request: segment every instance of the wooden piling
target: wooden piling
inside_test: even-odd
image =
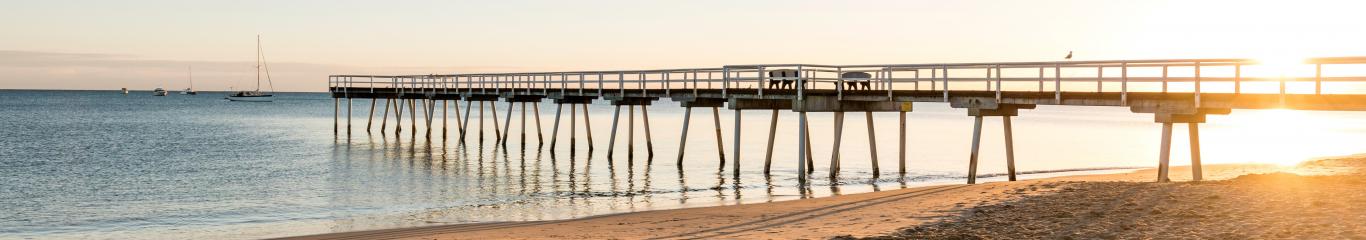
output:
[[[907,126],[906,121],[906,112],[902,111],[898,112],[899,116],[899,174],[903,175],[906,174],[906,146],[907,142],[906,131]]]
[[[449,108],[449,100],[441,100],[442,106],[441,105],[442,110],[442,139],[446,139],[448,135],[448,117],[447,113]]]
[[[386,98],[384,109],[382,117],[382,123],[380,129],[380,133],[382,134],[384,133],[386,128],[387,128],[387,118],[393,99],[390,99]]]
[[[809,125],[809,121],[805,120],[807,116],[807,112],[802,112],[801,115],[803,119],[801,126],[803,132],[802,136],[805,140],[805,149],[806,173],[813,173],[815,169],[814,164],[814,155],[812,152],[813,147],[810,134],[811,132]]]
[[[480,144],[482,144],[484,137],[485,128],[484,119],[485,107],[484,109],[485,101],[479,101],[479,115],[477,119],[478,123],[479,132],[478,137]]]
[[[873,116],[872,111],[865,111],[867,130],[871,159],[871,165],[873,173],[873,177],[876,178],[880,176],[880,171],[878,161],[876,143],[876,132],[874,131]]]
[[[370,134],[371,130],[373,119],[373,114],[376,104],[377,99],[371,99],[370,109],[369,107],[366,129],[366,132]]]
[[[628,137],[627,135],[628,141],[628,161],[633,162],[634,146],[634,121],[635,111],[633,106],[628,106]]]
[[[521,107],[520,132],[519,130],[521,144],[519,145],[525,146],[526,142],[526,123],[527,125],[526,116],[526,102],[521,102]]]
[[[466,138],[466,134],[468,131],[469,119],[471,115],[470,112],[473,108],[473,101],[466,101],[465,114],[464,112],[463,118],[458,115],[457,117],[462,119],[460,125],[461,125],[459,133],[459,142],[464,143]],[[458,109],[456,113],[459,113]]]
[[[967,179],[967,184],[976,184],[977,168],[982,125],[983,121],[983,116],[978,116],[974,116],[974,126],[969,165],[969,169]]]
[[[416,111],[416,100],[411,98],[408,102],[409,117],[410,123],[411,135],[415,136],[417,130],[416,127],[416,122],[417,118]]]
[[[395,132],[396,136],[402,132],[402,119],[403,107],[405,104],[405,100],[401,99],[395,99],[394,109],[395,113],[396,121]]]
[[[733,176],[737,179],[740,175],[740,167],[741,133],[741,119],[742,113],[740,109],[736,107],[734,115],[733,136],[733,159],[732,163],[733,167]]]
[[[692,107],[685,107],[685,113],[683,117],[683,122],[682,129],[680,135],[679,146],[677,154],[677,166],[681,169],[683,165],[684,157],[685,153],[685,149],[689,126]]]
[[[351,98],[347,98],[348,105],[347,106],[347,132],[346,130],[348,137],[351,133],[352,125],[352,117],[353,99]]]
[[[770,174],[772,159],[773,148],[774,146],[776,134],[776,128],[779,114],[779,110],[773,108],[772,115],[770,125],[770,133],[768,137],[768,143],[766,148],[764,170],[765,176]],[[799,165],[803,164],[799,160]]]
[[[1158,173],[1158,182],[1168,182],[1171,180],[1168,178],[1171,142],[1172,128],[1173,127],[1171,122],[1164,122],[1162,127],[1160,151]]]
[[[712,107],[714,120],[715,132],[717,147],[719,158],[719,163],[718,170],[724,170],[725,164],[724,146],[722,139],[721,124],[719,118],[719,107]]]
[[[797,168],[799,185],[805,185],[809,172],[808,168],[810,151],[810,145],[805,143],[809,142],[808,129],[806,127],[808,119],[806,114],[803,112],[797,117],[799,118],[798,143],[797,141],[798,149]]]
[[[612,118],[612,123],[609,135],[607,157],[612,160],[614,153],[614,149],[618,126],[619,120],[619,116],[621,105],[614,106],[614,110]]]
[[[556,144],[558,131],[560,124],[561,115],[563,107],[563,104],[556,104],[557,106],[555,114],[555,117],[553,121],[550,149],[552,153],[555,148]]]
[[[1005,114],[1002,119],[1003,123],[1004,133],[1005,148],[1006,154],[1008,178],[1009,181],[1016,181],[1016,173],[1014,157],[1013,144],[1012,125],[1011,120],[1011,116]]]
[[[436,101],[432,100],[422,100],[423,104],[427,107],[422,109],[423,111],[422,115],[429,121],[425,124],[428,129],[426,133],[426,137],[428,140],[432,139],[432,120],[436,119]]]
[[[338,119],[339,121],[340,108],[339,106],[340,98],[334,98],[334,135],[336,135],[339,131],[339,124]]]
[[[839,154],[842,137],[842,131],[844,116],[844,112],[840,111],[834,113],[834,131],[832,153],[830,168],[830,178],[836,178],[840,170],[840,154]]]
[[[489,115],[493,117],[493,141],[494,145],[503,142],[503,130],[500,130],[499,125],[499,102],[489,102]],[[507,109],[512,109],[510,105]]]
[[[541,129],[542,125],[540,121],[539,108],[539,102],[531,104],[533,108],[534,117],[535,123],[535,127],[537,135],[538,142],[538,146],[543,145],[543,137]]]
[[[1202,168],[1200,148],[1200,143],[1198,123],[1194,122],[1188,123],[1190,151],[1191,155],[1191,168],[1193,176],[1193,181],[1202,181]]]
[[[591,125],[588,108],[588,104],[584,103],[586,104],[581,104],[584,114],[583,113],[584,118],[585,126],[586,139],[588,144],[588,149],[590,152],[594,149],[592,136]]]
[[[570,142],[571,146],[570,148],[572,153],[576,148],[576,141],[577,137],[576,132],[576,113],[577,111],[575,107],[571,104],[569,108],[571,109],[570,124]]]
[[[510,134],[510,125],[513,111],[515,104],[511,102],[508,102],[508,109],[504,121],[500,144],[505,146]]]
[[[652,163],[653,155],[654,155],[653,148],[652,138],[650,128],[648,114],[647,105],[640,105],[641,110],[644,130],[647,146],[647,164]]]

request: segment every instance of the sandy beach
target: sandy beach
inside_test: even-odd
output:
[[[295,239],[679,239],[683,238],[782,239],[874,238],[879,239],[1124,238],[1297,238],[1309,237],[1359,239],[1366,235],[1366,208],[1362,176],[1351,172],[1365,159],[1338,159],[1291,167],[1271,165],[1206,165],[1204,182],[1192,182],[1188,167],[1173,167],[1173,183],[1152,183],[1156,173],[1150,168],[1129,173],[1075,176],[970,185],[959,184],[913,188],[821,198],[768,203],[641,212],[552,221],[485,223],[341,233],[299,237]]]

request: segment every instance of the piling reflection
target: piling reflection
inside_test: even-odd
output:
[[[420,112],[397,112],[391,131],[362,132],[338,137],[332,154],[341,167],[334,184],[377,192],[355,197],[328,199],[340,205],[381,202],[406,207],[401,219],[424,223],[446,223],[561,219],[620,212],[779,201],[845,194],[849,186],[857,185],[855,191],[881,191],[887,187],[900,188],[912,187],[914,181],[902,174],[889,179],[869,178],[867,173],[847,173],[836,179],[811,178],[804,184],[798,183],[796,169],[775,168],[768,174],[755,170],[736,173],[703,149],[683,167],[669,162],[654,165],[650,142],[643,148],[635,148],[629,142],[623,158],[613,159],[606,155],[595,155],[587,140],[587,127],[580,124],[565,131],[575,135],[560,136],[569,145],[556,148],[555,139],[541,134],[528,114],[498,116],[504,121],[486,125],[479,115],[491,108],[458,117],[453,127],[435,119],[433,138],[423,138],[427,126],[411,117],[426,117]],[[587,107],[571,107],[570,123],[577,122],[578,111],[588,111]],[[361,182],[346,176],[368,175],[374,182]],[[383,129],[392,123],[383,120],[378,126]],[[718,167],[711,167],[711,161],[719,161]],[[797,163],[811,165],[811,160]]]

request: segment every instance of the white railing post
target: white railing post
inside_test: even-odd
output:
[[[799,101],[804,100],[804,92],[806,80],[808,77],[803,71],[803,66],[799,65],[796,68],[798,75],[796,81],[795,80],[797,91],[797,98]]]
[[[949,82],[949,73],[947,65],[943,65],[942,68],[943,68],[942,73],[943,71],[943,102],[948,102],[949,100],[949,91],[950,87]]]
[[[728,93],[727,89],[729,88],[730,82],[730,69],[729,67],[725,67],[724,69],[723,67],[723,85],[721,91],[722,89],[722,97],[727,97]]]
[[[1322,77],[1322,63],[1316,63],[1315,66],[1315,95],[1321,95]]]
[[[1061,73],[1060,68],[1061,70],[1060,64],[1055,64],[1055,104],[1061,104]]]
[[[1167,93],[1168,91],[1168,66],[1163,64],[1162,69],[1162,93]]]
[[[1194,62],[1194,95],[1195,107],[1197,108],[1201,107],[1201,62]]]
[[[894,97],[893,92],[893,83],[892,72],[890,67],[884,67],[885,74],[884,75],[886,81],[887,95],[889,99],[889,102]]]
[[[757,74],[758,90],[758,95],[763,98],[764,92],[765,87],[766,89],[765,81],[764,66],[758,66],[756,69]]]
[[[1127,63],[1121,63],[1121,103],[1127,107],[1127,85],[1128,81],[1127,70]]]
[[[843,76],[843,72],[842,68],[837,67],[837,77],[836,84],[837,96],[837,100],[843,100],[843,91],[845,83],[845,80]]]
[[[1237,94],[1241,94],[1241,63],[1237,64],[1235,64],[1235,68],[1234,87],[1234,93]]]
[[[995,93],[995,97],[998,102],[1002,99],[1002,78],[1001,69],[1000,65],[995,65],[996,78],[995,85],[996,83]]]
[[[1103,93],[1103,71],[1104,67],[1102,66],[1098,66],[1097,69],[1097,93]]]

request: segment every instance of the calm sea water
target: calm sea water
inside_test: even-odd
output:
[[[534,115],[528,111],[527,136],[522,138],[520,111],[514,112],[513,129],[505,148],[495,146],[492,116],[487,114],[482,142],[474,119],[464,144],[459,143],[454,110],[445,136],[436,127],[432,140],[424,139],[424,128],[415,137],[405,114],[403,134],[392,133],[395,121],[390,114],[387,136],[364,131],[369,101],[354,101],[352,134],[332,135],[332,100],[322,93],[280,93],[274,103],[227,102],[219,92],[190,96],[151,97],[146,91],[125,95],[107,91],[0,91],[0,216],[0,238],[258,238],[453,223],[562,219],[610,213],[789,200],[964,181],[972,121],[963,111],[938,103],[917,103],[910,117],[907,176],[898,175],[896,114],[880,113],[875,116],[877,152],[883,175],[873,179],[864,114],[852,113],[846,117],[841,179],[833,181],[816,176],[809,187],[797,187],[795,113],[781,112],[771,177],[762,174],[770,111],[744,112],[741,178],[731,178],[730,161],[719,171],[712,112],[707,109],[695,109],[683,169],[675,166],[683,112],[674,102],[662,101],[649,109],[654,158],[648,157],[643,126],[637,117],[635,154],[628,155],[625,108],[615,158],[606,157],[612,107],[599,103],[590,107],[594,150],[589,152],[584,128],[577,129],[577,146],[570,150],[567,108],[555,152],[548,149],[556,105],[540,104],[543,143],[536,137]],[[1125,108],[1040,106],[1015,119],[1017,163],[1025,178],[1118,171],[1094,169],[1156,165],[1159,132],[1150,115],[1130,113]],[[1341,112],[1239,111],[1230,116],[1213,116],[1202,132],[1205,162],[1259,162],[1288,164],[1313,157],[1366,152],[1366,114]],[[811,114],[817,176],[827,176],[833,133],[830,113]],[[985,125],[981,171],[994,177],[1005,170],[999,121],[990,118]],[[731,160],[733,111],[720,111],[727,160]],[[1185,133],[1178,130],[1173,154],[1175,164],[1187,163]],[[500,125],[508,103],[498,103]]]

